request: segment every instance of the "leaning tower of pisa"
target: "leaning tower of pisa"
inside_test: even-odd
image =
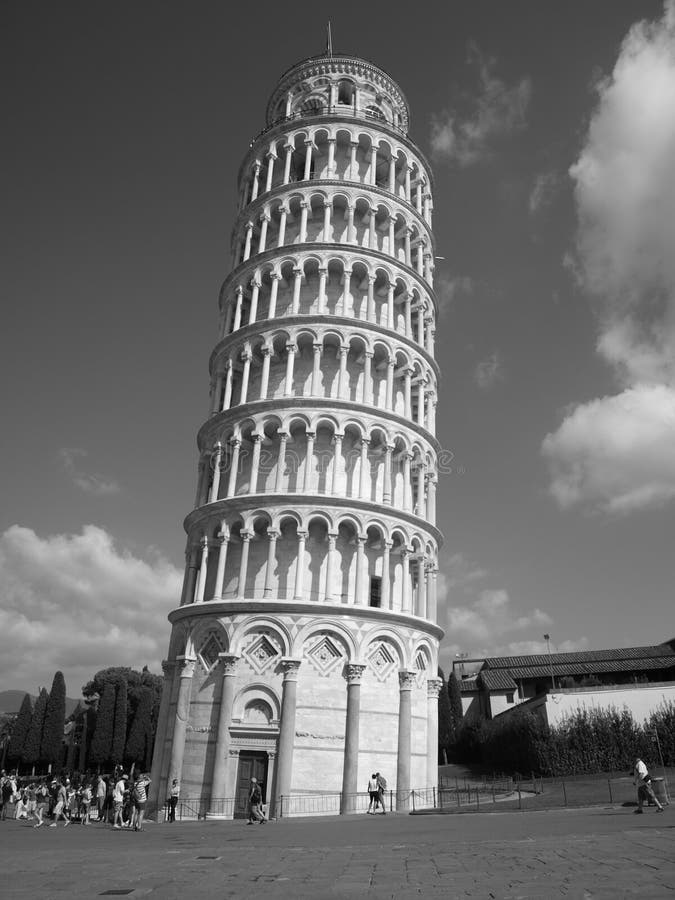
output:
[[[411,790],[433,787],[437,779],[438,644],[443,632],[436,623],[436,571],[441,536],[435,524],[438,447],[434,432],[439,370],[433,356],[436,306],[433,290],[432,179],[426,160],[408,136],[409,109],[401,89],[384,70],[354,55],[332,52],[302,60],[282,74],[267,104],[265,127],[247,148],[239,173],[239,207],[232,238],[232,266],[220,293],[219,335],[209,362],[211,381],[209,413],[198,434],[199,461],[195,504],[185,521],[187,536],[185,579],[180,605],[168,615],[172,626],[153,765],[153,789],[162,801],[174,776],[180,781],[182,798],[210,816],[241,816],[251,775],[262,782],[266,800],[276,816],[364,809],[361,797],[372,771],[384,773],[397,808],[407,809]]]

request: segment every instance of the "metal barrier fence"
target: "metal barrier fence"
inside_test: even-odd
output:
[[[384,811],[412,812],[440,810],[478,811],[498,808],[502,810],[518,809],[526,810],[603,805],[637,806],[637,794],[631,778],[624,776],[578,776],[570,778],[542,778],[534,775],[527,778],[506,776],[473,780],[441,777],[438,787],[384,792]],[[368,792],[343,795],[340,791],[286,795],[277,798],[276,818],[366,813],[371,803]],[[177,821],[206,819],[211,817],[230,819],[235,816],[236,798],[180,798],[174,815]],[[661,803],[670,803],[666,778],[653,778],[652,786]],[[164,806],[164,822],[169,820],[169,803]]]

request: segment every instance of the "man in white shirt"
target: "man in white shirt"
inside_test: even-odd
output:
[[[121,775],[114,787],[113,794],[113,807],[114,811],[113,824],[113,828],[123,828],[123,819],[122,815],[125,787],[125,783],[126,775]]]
[[[648,772],[646,764],[638,757],[634,767],[634,773],[633,780],[638,789],[638,807],[634,812],[639,814],[643,813],[643,805],[645,796],[651,798],[657,806],[657,812],[663,812],[663,807],[657,798],[651,786],[651,777]]]

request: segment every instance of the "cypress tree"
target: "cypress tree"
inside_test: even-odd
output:
[[[453,730],[455,733],[463,719],[463,710],[459,683],[453,671],[448,678],[448,690]]]
[[[49,694],[45,715],[41,741],[40,758],[47,763],[59,767],[62,761],[65,714],[66,689],[64,677],[62,671],[57,671],[54,676],[51,690]]]
[[[116,764],[122,764],[123,762],[127,730],[127,682],[121,678],[117,683],[114,716],[113,734],[111,748],[111,753],[112,761]]]
[[[128,761],[137,763],[142,767],[147,764],[149,745],[151,741],[152,725],[153,691],[149,688],[144,688],[141,692],[139,700],[129,733],[126,746],[125,756]]]
[[[8,749],[8,757],[19,762],[22,758],[23,751],[31,721],[32,715],[32,704],[30,696],[27,692],[24,697],[18,714],[14,722],[11,733]]]
[[[110,761],[111,757],[115,701],[115,688],[112,682],[108,682],[104,685],[102,695],[99,701],[95,727],[90,749],[89,760],[91,764],[100,766]]]
[[[42,688],[36,701],[31,720],[22,755],[22,760],[25,764],[34,766],[40,759],[40,754],[45,717],[48,700],[48,694],[45,688]]]

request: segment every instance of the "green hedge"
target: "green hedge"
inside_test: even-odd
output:
[[[490,721],[462,722],[454,748],[454,758],[468,764],[477,764],[502,772],[534,773],[545,776],[556,776],[630,770],[638,755],[653,765],[660,765],[659,745],[665,766],[675,766],[675,703],[666,701],[642,724],[637,723],[627,709],[579,710],[569,715],[558,726],[548,727],[537,714],[518,710]]]

